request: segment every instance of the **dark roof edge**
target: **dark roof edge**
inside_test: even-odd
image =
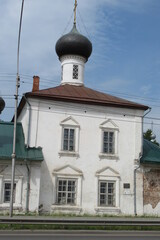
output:
[[[94,100],[82,99],[78,99],[66,96],[62,97],[63,96],[57,97],[59,96],[48,96],[42,95],[44,96],[37,95],[33,95],[29,93],[26,93],[26,97],[41,99],[53,100],[57,101],[61,101],[63,102],[64,100],[68,102],[80,103],[84,103],[90,105],[96,105],[107,106],[111,106],[119,108],[137,109],[142,110],[146,110],[150,107],[141,104],[129,102],[125,104],[117,103],[111,101],[107,103],[105,103],[102,101],[97,102],[97,101],[93,99]]]
[[[98,102],[94,100],[89,100],[85,99],[79,100],[81,99],[71,98],[70,96],[70,98],[63,96],[65,97],[59,96],[61,97],[55,96],[50,96],[52,97],[46,96],[42,96],[32,95],[32,92],[27,92],[29,93],[25,93],[23,97],[22,97],[17,109],[17,116],[18,118],[20,114],[24,107],[26,103],[26,99],[24,99],[28,97],[32,98],[43,99],[59,101],[64,102],[62,101],[68,102],[81,103],[90,105],[107,106],[115,107],[120,108],[136,109],[141,110],[145,110],[145,111],[150,107],[141,104],[135,103],[135,104],[130,103],[122,104],[117,104],[114,102],[105,103],[100,101]],[[12,123],[14,120],[14,115],[11,121]]]
[[[149,161],[145,162],[145,160],[140,160],[140,164],[146,166],[159,165],[160,167],[160,162],[158,162],[152,161],[154,162]]]
[[[11,122],[6,121],[2,122],[4,121],[0,121],[0,124],[4,125],[2,124],[7,125],[13,125],[13,124],[12,120]],[[21,122],[17,122],[17,125],[22,125],[22,123]]]
[[[22,97],[17,109],[17,118],[18,118],[22,110],[25,105],[26,101],[24,96]],[[11,121],[12,122],[14,122],[14,115]],[[26,94],[25,93],[25,95],[26,95]]]
[[[45,160],[41,158],[31,159],[33,158],[25,158],[25,159],[22,157],[16,157],[16,160],[19,161],[24,161],[22,162],[28,161],[32,161],[36,162],[40,161],[41,162]],[[12,159],[13,158],[6,156],[0,156],[0,161],[4,160],[5,161],[9,160],[10,162]]]

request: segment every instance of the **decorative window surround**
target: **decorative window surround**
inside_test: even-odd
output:
[[[63,156],[74,157],[78,158],[79,157],[79,153],[77,152],[63,151],[59,151],[59,153],[58,153],[60,157]]]
[[[101,133],[101,150],[99,155],[100,159],[112,159],[116,160],[119,159],[118,154],[118,135],[119,129],[117,125],[110,119],[107,120],[100,125]],[[109,152],[104,152],[104,132],[108,133],[108,137],[110,133],[113,133],[113,139],[114,137],[112,144],[114,144],[114,146],[112,146],[113,150],[113,153]],[[108,140],[108,144],[109,146],[109,142]]]
[[[22,190],[23,176],[16,176],[15,179],[16,186],[15,203],[13,205],[14,209],[18,209],[22,207]],[[0,175],[0,207],[1,209],[5,208],[4,209],[9,207],[10,206],[10,202],[4,202],[4,184],[6,183],[10,183],[11,181],[11,179],[4,175]]]
[[[81,176],[82,178],[83,174],[82,171],[70,165],[66,165],[60,168],[56,169],[53,170],[53,175],[58,176],[70,176],[74,177]]]
[[[120,210],[120,176],[118,172],[109,167],[106,167],[96,172],[97,182],[97,191],[98,189],[97,196],[97,207],[95,208],[96,212],[109,213],[119,212]],[[114,206],[106,206],[100,205],[99,198],[99,182],[114,182],[115,186],[115,190],[114,195],[115,193],[115,199]]]
[[[99,156],[100,159],[108,159],[115,160],[119,160],[119,156],[115,154],[112,154],[100,153]]]
[[[65,119],[60,123],[61,129],[61,140],[60,147],[59,156],[79,157],[79,152],[78,154],[79,148],[79,136],[80,126],[77,121],[70,116],[71,117],[69,117]],[[65,132],[68,128],[68,135],[67,137],[65,136],[66,139],[64,139],[64,130]],[[64,148],[64,141],[68,141],[68,142]],[[73,145],[73,149],[74,150],[70,151],[71,147],[72,144]],[[72,130],[72,135],[74,131],[74,134],[71,138],[71,132]],[[66,151],[65,149],[66,147]]]
[[[11,181],[7,182],[9,181],[5,181],[3,185],[4,185],[3,190],[3,194],[4,194],[3,198],[3,202],[6,203],[10,203],[11,193]],[[13,192],[13,203],[15,203],[16,193],[16,183],[14,183]]]
[[[76,182],[76,197],[74,205],[72,204],[59,204],[58,201],[58,194],[57,195],[55,201],[55,203],[53,203],[51,209],[57,211],[61,211],[65,212],[65,211],[76,212],[76,211],[79,212],[81,211],[81,199],[82,179],[83,175],[82,171],[69,165],[67,165],[57,169],[54,169],[53,174],[53,180],[54,184],[56,187],[56,192],[58,193],[58,183],[59,180],[74,181]]]

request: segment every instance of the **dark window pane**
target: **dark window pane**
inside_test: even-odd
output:
[[[4,186],[4,202],[10,202],[11,188],[11,183],[5,183]],[[13,191],[13,204],[15,202],[16,190],[16,184],[14,184]]]
[[[5,187],[6,191],[7,189],[11,189],[11,183],[5,183]]]
[[[73,129],[66,129],[65,127],[64,132],[63,146],[63,150],[66,151],[74,151],[74,147],[75,135],[75,130]]]
[[[73,139],[74,137],[74,129],[70,129],[70,138]]]
[[[103,142],[103,152],[106,153],[114,153],[114,132],[104,132],[103,135],[104,133]]]
[[[64,139],[68,139],[68,135],[69,129],[64,129]]]
[[[115,205],[114,201],[115,203],[115,194],[114,190],[115,186],[115,183],[106,181],[107,182],[100,182],[99,187],[100,187],[99,194],[99,203],[100,205],[109,206],[113,206]]]

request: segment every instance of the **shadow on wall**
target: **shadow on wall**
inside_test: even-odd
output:
[[[53,190],[54,189],[52,177],[50,174],[49,168],[48,167],[45,161],[45,159],[42,163],[41,168],[41,175],[40,190],[40,194],[39,211],[43,212],[45,208],[45,211],[50,212],[51,205],[52,205],[54,201]]]

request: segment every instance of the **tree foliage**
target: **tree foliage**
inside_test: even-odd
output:
[[[159,146],[160,146],[160,144],[156,141],[156,137],[153,133],[151,129],[149,129],[144,133],[143,137],[144,135],[144,138],[148,140],[149,141],[150,141],[155,144]]]

